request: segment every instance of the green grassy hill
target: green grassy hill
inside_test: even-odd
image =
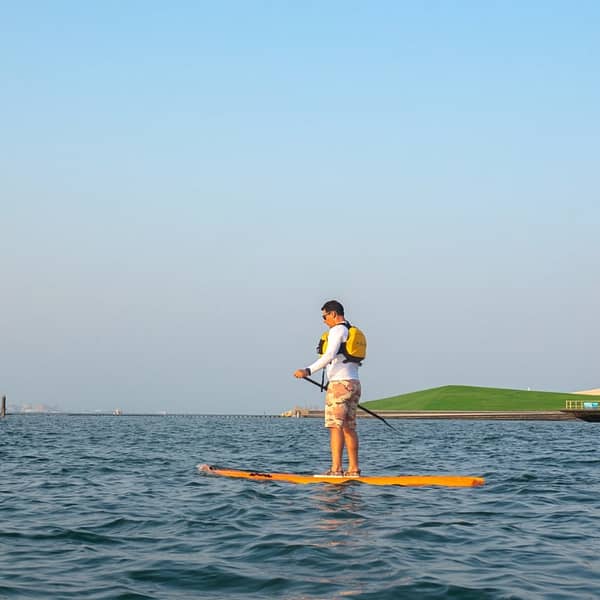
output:
[[[534,411],[559,410],[565,408],[565,401],[569,399],[582,400],[582,396],[573,394],[520,390],[451,385],[435,388],[362,403],[368,408],[374,410],[459,411]]]

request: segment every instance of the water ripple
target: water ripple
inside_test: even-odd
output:
[[[11,416],[0,423],[1,478],[0,483],[0,544],[9,551],[0,553],[0,598],[114,599],[212,598],[368,599],[437,598],[508,600],[586,600],[600,596],[600,536],[596,530],[600,499],[595,448],[598,428],[576,422],[398,421],[401,436],[390,433],[377,422],[361,422],[362,469],[370,473],[457,473],[486,476],[486,486],[475,489],[413,488],[379,488],[352,484],[344,486],[296,486],[282,483],[227,480],[194,471],[199,461],[264,470],[318,471],[327,467],[327,439],[321,423],[312,420],[244,419],[185,417],[123,417]]]

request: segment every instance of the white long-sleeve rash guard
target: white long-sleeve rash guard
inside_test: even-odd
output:
[[[359,380],[358,364],[353,362],[343,362],[346,360],[343,354],[339,354],[341,344],[347,340],[348,336],[348,328],[341,323],[330,328],[328,336],[327,348],[326,352],[313,363],[307,367],[312,374],[326,366],[327,377],[329,381],[349,380],[350,379]]]

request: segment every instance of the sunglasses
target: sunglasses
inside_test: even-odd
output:
[[[334,311],[330,311],[325,313],[322,315],[323,320],[326,320],[327,316],[332,312]]]

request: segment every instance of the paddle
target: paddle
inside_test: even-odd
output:
[[[381,416],[370,410],[360,404],[356,405],[363,411],[380,420],[386,425],[397,432],[399,431],[395,428],[386,420]],[[304,377],[303,379],[319,387],[322,391],[327,389],[329,383],[324,385],[308,377]]]

